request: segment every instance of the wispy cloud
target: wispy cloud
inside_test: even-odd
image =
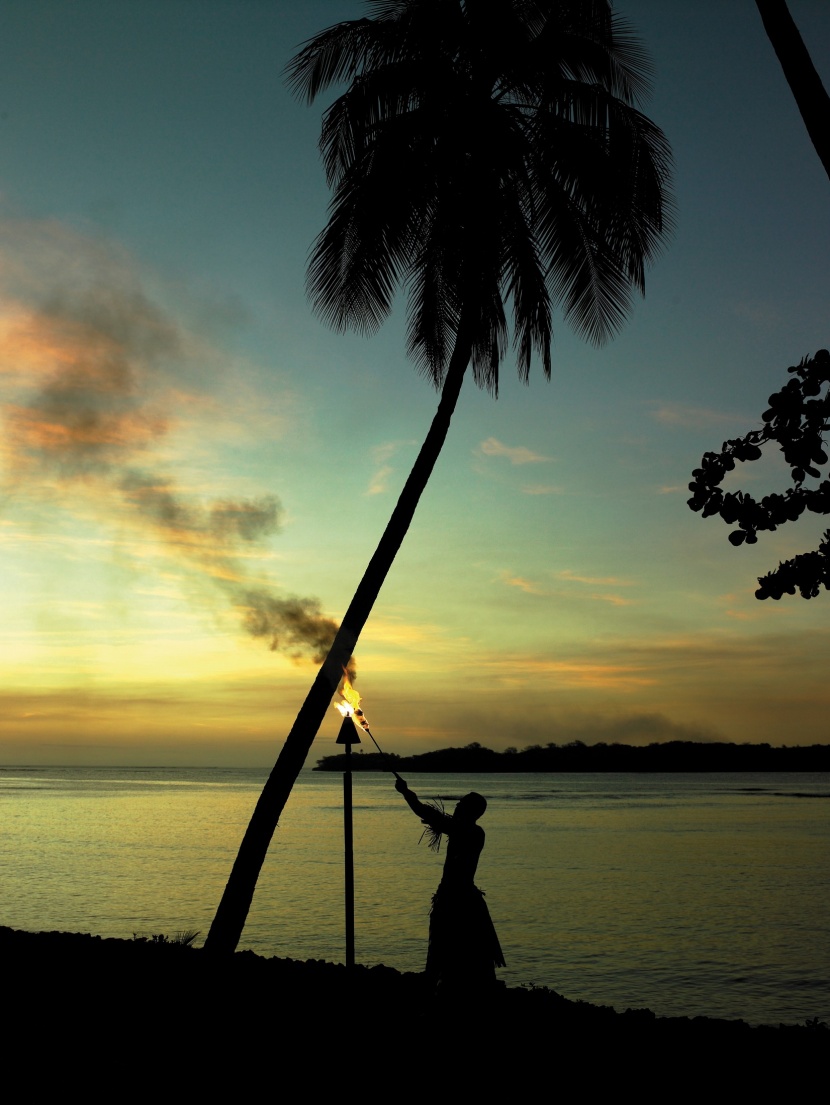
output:
[[[568,582],[593,587],[629,587],[633,585],[632,581],[613,576],[605,577],[594,577],[586,575],[582,575],[566,569],[557,573],[555,578]],[[635,599],[622,596],[610,591],[593,591],[583,596],[597,602],[602,602],[619,607],[635,605]]]
[[[563,596],[575,594],[574,589],[547,585],[512,572],[508,570],[502,570],[496,575],[496,580],[503,585],[537,596]],[[564,570],[552,575],[553,579],[569,584],[573,583],[595,587],[623,587],[632,586],[632,582],[616,577],[599,577],[581,576],[569,570]],[[579,590],[579,599],[601,602],[616,606],[625,606],[634,605],[635,599],[622,596],[610,591],[589,591]]]
[[[757,621],[764,617],[765,611],[762,604],[757,601],[751,591],[751,589],[743,593],[733,593],[721,595],[718,599],[718,603],[723,609],[724,614],[729,618],[740,621]]]
[[[547,593],[541,586],[523,577],[512,574],[506,571],[502,571],[498,577],[500,581],[506,585],[517,589],[529,594],[542,595]]]
[[[389,489],[390,477],[395,473],[396,469],[390,462],[402,446],[401,442],[387,442],[375,447],[372,451],[372,458],[375,468],[365,495],[372,496],[386,493]]]
[[[477,452],[486,456],[502,457],[508,460],[514,465],[520,465],[544,463],[550,462],[552,458],[535,452],[523,446],[509,446],[490,436],[479,444]]]
[[[386,465],[377,469],[372,475],[366,494],[372,496],[386,493],[389,489],[389,478],[394,472],[394,467]]]
[[[607,603],[611,605],[620,607],[627,606],[636,605],[636,600],[622,596],[608,593],[595,592],[590,595],[593,600]]]
[[[628,688],[652,686],[658,681],[645,664],[592,662],[587,660],[563,660],[532,657],[501,658],[492,664],[502,677],[513,675],[526,676],[547,675],[553,677],[555,682],[565,686],[588,686],[598,688]]]
[[[616,586],[632,586],[632,581],[615,576],[597,577],[579,574],[568,569],[564,569],[556,573],[557,578],[579,583],[595,586],[605,585]]]
[[[711,694],[716,685],[738,711],[744,698],[763,693],[774,685],[787,685],[798,671],[804,678],[804,687],[813,680],[818,688],[827,688],[823,659],[830,631],[768,633],[749,638],[725,627],[707,634],[667,635],[654,639],[610,639],[592,646],[590,659],[605,662],[624,655],[626,662],[649,672],[652,677],[676,690],[683,686],[709,685]],[[734,697],[737,686],[743,687],[743,696]]]
[[[650,413],[651,417],[663,425],[695,429],[714,427],[727,424],[738,424],[736,415],[709,408],[704,408],[678,402],[661,402],[653,404]]]
[[[532,651],[511,651],[477,660],[486,682],[509,692],[526,704],[523,713],[532,713],[542,685],[547,693],[574,692],[570,702],[580,701],[581,691],[609,692],[602,701],[613,702],[615,694],[641,691],[640,709],[661,710],[690,722],[706,717],[745,726],[748,739],[780,740],[801,743],[809,739],[823,740],[826,727],[826,649],[830,631],[764,634],[749,639],[736,628],[691,635],[663,635],[656,638],[611,635],[586,642],[557,642],[546,657]],[[798,701],[780,697],[780,688],[794,685],[800,679]],[[765,732],[760,737],[750,726]]]
[[[368,649],[376,649],[367,660],[367,665],[372,671],[393,669],[405,671],[412,662],[412,654],[417,654],[421,666],[432,656],[444,671],[456,661],[463,666],[464,660],[457,652],[466,641],[437,622],[418,621],[416,613],[412,618],[401,612],[399,614],[373,614],[371,625],[371,641],[364,646]]]

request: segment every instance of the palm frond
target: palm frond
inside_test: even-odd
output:
[[[367,52],[366,33],[373,30],[370,21],[365,19],[340,23],[322,32],[307,42],[288,64],[286,68],[286,81],[290,89],[295,95],[304,97],[308,103],[313,102],[317,95],[332,84],[351,79],[359,70]]]

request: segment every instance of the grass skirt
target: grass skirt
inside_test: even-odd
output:
[[[449,887],[441,883],[432,899],[430,914],[429,943],[426,967],[426,974],[436,981],[456,981],[460,983],[481,983],[495,980],[494,968],[505,966],[502,950],[482,891],[473,885],[460,888]]]

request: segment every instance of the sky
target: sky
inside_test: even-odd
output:
[[[428,428],[438,397],[405,356],[403,299],[375,337],[334,333],[312,313],[304,289],[306,259],[330,200],[317,151],[322,107],[293,100],[282,70],[299,45],[330,24],[364,15],[361,0],[6,0],[0,9],[0,672],[0,763],[271,765],[315,674],[314,656],[351,598]],[[654,92],[645,109],[674,148],[676,226],[622,332],[601,349],[581,341],[557,318],[550,383],[536,364],[525,386],[506,360],[497,401],[466,381],[444,452],[357,649],[358,690],[383,750],[404,754],[477,741],[496,749],[575,740],[635,743],[681,739],[804,744],[829,741],[830,597],[757,602],[757,577],[792,555],[815,547],[827,519],[809,517],[736,550],[720,518],[703,519],[686,507],[687,485],[702,453],[757,426],[767,398],[801,357],[828,345],[830,185],[808,138],[752,0],[624,0],[616,9],[632,23],[654,59]],[[821,0],[790,0],[790,8],[825,84],[830,83],[830,7]],[[773,455],[731,476],[729,485],[761,494],[788,486],[786,467]],[[332,709],[307,762],[333,752],[340,716]]]

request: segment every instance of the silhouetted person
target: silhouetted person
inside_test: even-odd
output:
[[[486,800],[476,792],[469,793],[460,799],[452,816],[420,801],[399,776],[395,785],[413,811],[432,832],[436,848],[442,834],[447,836],[446,857],[441,881],[433,898],[430,914],[428,953],[425,974],[440,990],[468,994],[494,988],[496,967],[505,966],[502,950],[482,892],[475,885],[474,881],[478,860],[485,841],[485,831],[476,823],[486,810]]]

